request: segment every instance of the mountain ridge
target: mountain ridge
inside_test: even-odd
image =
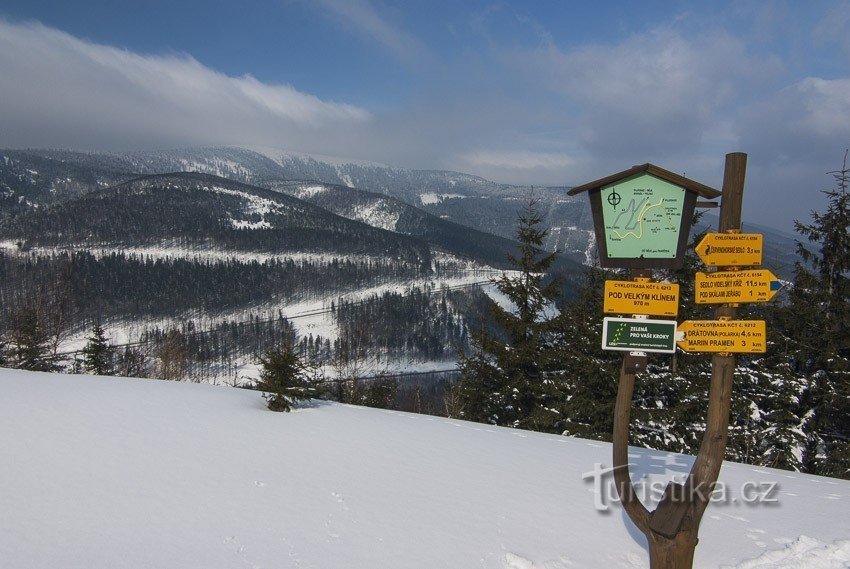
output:
[[[223,146],[123,153],[89,153],[55,150],[0,150],[0,217],[45,203],[54,203],[91,190],[142,175],[187,170],[209,173],[263,187],[290,182],[330,184],[388,196],[437,217],[466,227],[512,240],[515,235],[516,215],[520,205],[532,192],[539,201],[540,212],[550,232],[545,245],[548,250],[559,250],[572,261],[585,264],[594,245],[593,226],[587,200],[566,196],[566,187],[536,187],[501,184],[468,174],[438,170],[413,170],[393,167],[371,162],[329,157],[323,162],[312,155],[265,148],[262,153],[248,147]],[[787,274],[794,261],[778,249],[781,260],[777,263]],[[768,229],[784,243],[794,236],[774,228]],[[57,170],[54,176],[30,173],[51,167]],[[22,162],[15,172],[10,170],[10,159]]]
[[[63,202],[34,209],[0,223],[0,236],[34,245],[66,246],[75,244],[120,243],[139,245],[168,239],[211,240],[242,249],[249,247],[261,251],[273,248],[274,240],[265,237],[266,232],[282,232],[287,251],[318,249],[337,253],[359,253],[412,255],[422,261],[440,251],[494,265],[504,265],[506,256],[517,246],[515,242],[442,220],[397,201],[393,202],[408,217],[418,215],[424,231],[398,231],[398,227],[384,228],[342,215],[284,192],[198,172],[176,172],[140,176],[106,188],[96,189]],[[330,192],[349,191],[340,187],[321,186]],[[383,195],[368,194],[374,200],[387,200]],[[358,250],[357,239],[365,241]]]

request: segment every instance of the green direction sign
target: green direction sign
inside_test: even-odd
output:
[[[645,259],[676,259],[682,225],[682,218],[685,205],[685,189],[647,173],[642,173],[601,187],[601,205],[607,253],[608,258]]]
[[[676,321],[670,320],[639,319],[606,317],[603,321],[603,328],[602,349],[618,351],[636,351],[666,353],[674,353],[676,348],[676,335],[677,325]]]

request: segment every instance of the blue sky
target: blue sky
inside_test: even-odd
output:
[[[0,146],[44,146],[104,150],[215,144],[260,145],[381,162],[407,167],[456,169],[511,183],[577,184],[648,160],[714,186],[720,185],[724,153],[739,150],[750,154],[747,218],[786,229],[822,202],[817,190],[831,185],[826,172],[837,167],[850,138],[850,2],[385,2],[362,0],[203,2],[0,2],[0,77]]]

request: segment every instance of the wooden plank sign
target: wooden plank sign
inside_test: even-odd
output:
[[[714,267],[735,266],[755,266],[762,265],[763,236],[759,234],[739,233],[707,233],[697,246],[695,250],[706,266]]]
[[[605,317],[603,321],[603,330],[602,349],[618,351],[635,351],[665,353],[674,353],[676,344],[676,322],[672,320],[654,320],[646,319]]]
[[[757,320],[694,320],[682,322],[678,328],[680,335],[678,342],[679,347],[688,352],[735,353],[764,353],[766,349],[766,321]]]
[[[711,273],[697,272],[695,280],[695,300],[697,304],[767,302],[771,300],[783,286],[782,282],[769,270],[749,270],[745,271],[724,271]]]
[[[630,315],[635,314],[674,317],[678,315],[679,301],[679,284],[642,281],[625,281],[605,280],[603,311],[607,314],[617,314]]]

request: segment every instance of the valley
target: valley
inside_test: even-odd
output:
[[[456,172],[399,169],[377,164],[311,156],[265,148],[214,147],[167,151],[99,154],[64,151],[0,150],[0,267],[3,322],[9,323],[21,309],[37,310],[50,325],[55,351],[72,370],[95,322],[101,323],[123,366],[139,375],[161,375],[163,346],[172,341],[186,375],[204,382],[250,382],[256,377],[258,357],[289,336],[327,376],[341,375],[339,360],[358,361],[356,373],[369,376],[432,369],[452,369],[460,354],[469,353],[472,338],[486,322],[493,302],[503,302],[491,281],[510,268],[507,259],[516,249],[514,237],[517,213],[532,194],[549,233],[544,247],[561,252],[551,272],[564,278],[563,292],[566,297],[595,253],[592,225],[586,203],[566,196],[566,188],[511,186]],[[780,240],[773,259],[785,267],[791,264]],[[357,333],[367,325],[371,334]]]

